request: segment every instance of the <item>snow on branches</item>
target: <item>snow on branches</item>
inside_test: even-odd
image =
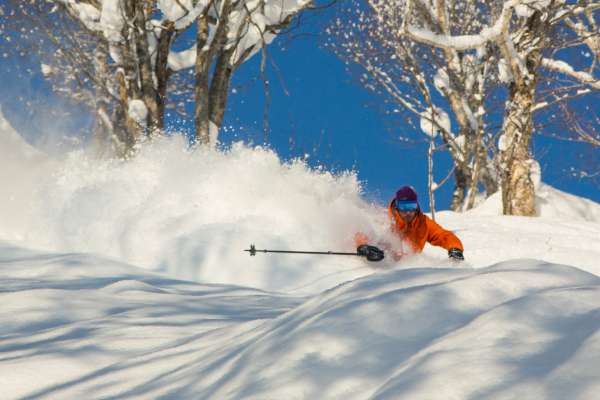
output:
[[[368,7],[362,9],[358,2],[348,9],[353,18],[349,23],[340,18],[331,29],[337,40],[336,52],[349,63],[361,66],[365,70],[362,80],[365,86],[387,96],[418,124],[429,139],[436,131],[454,160],[455,190],[452,208],[457,209],[469,208],[478,186],[483,183],[489,196],[500,183],[502,187],[505,214],[535,215],[532,157],[530,150],[531,137],[535,128],[533,117],[535,112],[600,89],[600,33],[598,21],[600,6],[599,0],[506,0],[449,2],[445,0],[367,0]],[[507,87],[499,140],[487,129],[486,118],[490,118],[491,93],[499,86]],[[435,110],[444,108],[452,123],[439,123],[446,118],[423,118]],[[586,66],[572,53],[581,51],[591,63]],[[457,124],[456,138],[446,126]],[[499,149],[494,149],[496,143],[503,143]]]
[[[484,96],[491,72],[497,61],[485,40],[480,40],[481,46],[477,48],[461,48],[456,44],[462,42],[451,37],[451,32],[465,32],[469,35],[473,35],[481,30],[486,20],[484,4],[475,2],[458,2],[451,8],[443,1],[369,0],[366,9],[356,2],[346,9],[351,18],[340,17],[330,29],[334,37],[331,46],[338,55],[349,63],[363,68],[362,80],[366,87],[389,98],[415,128],[419,126],[427,141],[433,138],[439,142],[436,148],[448,151],[454,160],[455,191],[452,206],[453,210],[462,208],[470,186],[485,180],[486,191],[493,193],[496,189],[496,185],[487,165],[491,165],[484,150],[489,139],[484,133],[485,123],[485,111]],[[453,44],[442,47],[438,42]],[[432,116],[431,109],[440,110]],[[452,124],[457,124],[453,134]],[[407,136],[407,132],[403,131],[400,135]]]
[[[263,50],[294,17],[311,4],[311,0],[47,0],[56,6],[58,12],[71,18],[79,28],[95,39],[95,62],[80,63],[105,97],[104,103],[112,103],[112,118],[117,120],[116,126],[123,134],[109,133],[126,153],[143,137],[158,134],[162,131],[167,107],[182,109],[193,99],[197,142],[215,145],[218,129],[222,123],[231,78],[236,69],[259,51]],[[64,38],[57,38],[57,43],[61,43]]]

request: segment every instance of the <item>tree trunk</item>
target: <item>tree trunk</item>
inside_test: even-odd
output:
[[[469,210],[474,207],[476,198],[478,191],[479,177],[480,179],[482,168],[482,163],[485,162],[485,159],[482,160],[482,150],[483,130],[479,129],[474,139],[475,142],[473,146],[474,147],[473,152],[474,165],[472,169],[472,172],[470,180],[469,191],[468,197],[466,203],[466,209]]]
[[[431,217],[434,222],[436,218],[435,213],[436,209],[435,208],[435,197],[434,192],[436,188],[434,188],[433,169],[433,155],[435,148],[434,138],[431,136],[430,140],[428,152],[428,189]]]
[[[103,156],[109,152],[110,140],[113,136],[114,132],[114,126],[111,120],[110,111],[111,98],[107,90],[110,84],[111,77],[108,67],[108,43],[104,40],[100,40],[94,56],[94,66],[96,99],[95,110],[94,143],[95,151],[98,156]]]
[[[503,131],[499,145],[500,169],[503,210],[504,215],[536,216],[535,189],[531,174],[531,167],[533,162],[530,152],[530,146],[533,133],[533,107],[535,103],[535,91],[537,83],[537,75],[542,56],[541,51],[549,33],[548,15],[536,10],[528,19],[526,23],[518,34],[513,35],[517,40],[514,44],[514,50],[524,61],[522,67],[518,62],[506,44],[502,49],[504,54],[511,61],[512,67],[513,81],[510,87],[507,108],[503,123]]]
[[[120,123],[121,129],[118,136],[119,140],[118,146],[119,157],[128,157],[132,152],[136,143],[137,143],[141,134],[140,126],[129,116],[128,108],[129,106],[129,86],[127,83],[126,73],[122,69],[117,72],[117,80],[119,91],[119,103],[115,112],[116,120]]]
[[[224,116],[230,80],[233,72],[233,69],[229,62],[235,49],[233,46],[232,48],[222,52],[216,62],[215,70],[211,84],[210,91],[210,100],[209,109],[210,119],[217,127],[221,126]]]
[[[195,92],[196,106],[195,111],[196,141],[200,144],[216,144],[217,137],[211,139],[211,123],[218,127],[222,122],[227,95],[223,96],[222,87],[227,91],[232,72],[229,62],[231,53],[235,50],[235,45],[228,49],[225,48],[228,39],[229,27],[229,18],[233,8],[232,0],[224,0],[221,7],[219,20],[215,30],[214,37],[208,50],[204,48],[208,38],[208,16],[199,16],[198,21],[197,44],[197,54],[195,70],[196,74],[196,85]],[[216,56],[217,60],[214,67],[212,81],[209,77],[211,65]]]
[[[514,83],[511,88],[506,115],[504,120],[503,133],[501,140],[500,163],[502,194],[503,214],[508,215],[536,216],[535,197],[535,190],[530,169],[532,162],[529,150],[533,128],[532,121],[532,109],[534,102],[535,79],[523,84]]]
[[[155,88],[151,57],[149,50],[146,25],[146,13],[143,2],[132,1],[134,16],[133,38],[135,45],[136,57],[139,73],[139,82],[142,94],[142,99],[148,111],[147,116],[147,120],[148,134],[152,136],[158,133],[164,124],[160,117],[158,101],[158,94]]]
[[[489,197],[497,192],[499,188],[498,185],[498,180],[497,176],[496,169],[492,161],[488,157],[486,148],[482,149],[483,154],[481,155],[482,163],[482,168],[480,178],[485,190],[486,198]]]
[[[116,74],[116,81],[118,89],[118,94],[119,102],[115,112],[115,118],[119,127],[118,132],[118,152],[120,157],[126,158],[132,155],[135,146],[143,135],[143,129],[136,121],[132,119],[129,113],[129,109],[130,101],[134,99],[140,99],[142,95],[139,83],[139,69],[137,61],[135,28],[130,24],[125,24],[122,30],[123,42],[118,44],[118,50],[120,53],[121,63],[117,69]],[[123,2],[123,11],[128,21],[132,21],[135,16],[135,5],[133,0]]]
[[[197,44],[197,55],[195,65],[195,118],[196,142],[202,145],[206,145],[210,143],[209,124],[209,56],[208,51],[204,48],[208,40],[209,35],[208,26],[208,18],[205,14],[198,17]]]
[[[155,68],[155,72],[157,83],[157,105],[158,109],[157,122],[160,129],[164,128],[165,107],[167,98],[167,86],[170,74],[170,71],[168,67],[168,58],[175,29],[173,22],[168,22],[163,25],[158,40]]]
[[[468,166],[463,162],[455,162],[455,169],[454,174],[455,184],[455,188],[453,192],[451,203],[451,209],[454,211],[460,211],[464,203],[467,191],[469,184],[469,178],[470,174]]]

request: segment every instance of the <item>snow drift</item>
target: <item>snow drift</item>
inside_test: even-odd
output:
[[[600,389],[600,308],[600,278],[575,268],[531,260],[508,261],[485,268],[425,268],[387,271],[360,278],[311,297],[292,296],[227,285],[205,285],[169,279],[142,269],[86,255],[35,253],[6,245],[0,247],[1,310],[0,381],[7,398],[66,399],[76,398],[273,399],[369,399],[465,399],[470,398],[593,399]]]

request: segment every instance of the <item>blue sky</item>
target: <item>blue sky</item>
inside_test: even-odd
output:
[[[397,120],[392,124],[379,108],[383,100],[362,88],[355,78],[348,73],[343,63],[334,55],[320,46],[321,41],[316,34],[288,41],[277,38],[275,45],[269,47],[270,64],[268,70],[271,102],[268,111],[270,130],[268,144],[286,159],[308,154],[311,166],[322,165],[333,171],[356,170],[360,180],[364,182],[366,196],[379,202],[386,202],[400,185],[412,184],[420,192],[424,210],[429,208],[426,198],[427,176],[426,143],[405,144],[399,141],[397,136],[408,133],[411,127]],[[71,119],[54,119],[47,114],[47,105],[63,108],[63,102],[51,94],[39,75],[28,81],[16,79],[10,65],[23,60],[2,60],[0,66],[4,70],[8,70],[8,79],[4,80],[0,101],[10,121],[32,141],[43,127],[47,128],[49,123],[54,131],[74,132],[89,123],[90,118],[74,109]],[[264,87],[258,76],[259,55],[254,57],[239,70],[233,83],[238,93],[231,95],[224,125],[234,127],[222,133],[221,138],[224,143],[241,140],[263,143],[263,113],[265,109]],[[534,151],[542,167],[544,181],[560,189],[600,202],[600,192],[594,182],[570,177],[568,171],[570,166],[587,147],[539,136],[534,139]],[[448,209],[453,185],[451,180],[436,192],[437,209]],[[449,158],[441,154],[436,157],[435,170],[437,181],[446,176],[451,166]],[[45,111],[37,114],[27,114],[21,104],[31,100]],[[327,13],[307,24],[307,30],[315,30],[326,22]],[[23,95],[20,100],[15,97],[15,92]],[[286,44],[284,50],[277,42]],[[182,128],[192,130],[190,124]]]
[[[397,119],[391,121],[379,108],[383,100],[360,86],[356,78],[350,75],[343,64],[335,55],[321,47],[315,35],[292,41],[284,50],[275,45],[268,49],[280,72],[281,78],[271,72],[270,137],[271,144],[283,157],[298,156],[316,146],[320,149],[310,160],[313,165],[322,163],[333,169],[356,169],[359,177],[365,184],[367,195],[381,202],[386,202],[400,185],[411,184],[418,190],[427,210],[427,145],[423,143],[406,144],[398,140],[399,136],[410,132],[412,128]],[[534,138],[533,150],[542,168],[542,180],[559,189],[600,202],[599,182],[570,176],[570,167],[578,162],[578,158],[598,156],[598,152],[589,154],[589,146],[562,141],[539,135]],[[232,125],[241,124],[250,128],[259,142],[262,137],[262,112],[264,107],[262,83],[254,84],[249,100],[233,97],[230,105],[232,109],[228,117]],[[448,209],[454,183],[450,180],[436,192],[436,209]],[[445,154],[437,153],[434,167],[436,180],[442,180],[451,169],[451,161]],[[241,69],[238,79],[243,81],[257,75],[258,61],[257,57]],[[295,137],[297,146],[291,150],[288,141],[291,134]],[[290,96],[283,95],[281,80]]]
[[[380,201],[387,200],[402,184],[411,184],[425,194],[427,175],[426,144],[406,145],[397,140],[397,134],[386,127],[385,116],[377,109],[381,100],[362,88],[356,80],[346,72],[343,63],[331,53],[320,48],[314,39],[295,40],[285,52],[275,46],[270,51],[281,72],[281,77],[271,78],[271,104],[269,108],[270,143],[284,157],[296,157],[308,153],[311,165],[323,164],[336,171],[354,169],[364,183],[368,195]],[[262,112],[264,108],[264,91],[261,82],[254,84],[250,101],[233,97],[229,117],[233,125],[237,123],[250,126],[256,140],[262,142]],[[250,63],[242,73],[250,74],[259,67]],[[281,80],[285,84],[289,97],[283,93]],[[290,146],[290,137],[294,142],[294,146]]]

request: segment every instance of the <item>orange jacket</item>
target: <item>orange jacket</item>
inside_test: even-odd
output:
[[[430,218],[424,214],[419,210],[416,216],[410,224],[406,224],[397,211],[392,201],[388,208],[389,215],[394,222],[392,230],[396,233],[410,245],[415,253],[421,252],[427,242],[433,245],[449,250],[453,248],[457,248],[464,252],[463,245],[455,234],[444,229]]]
[[[443,248],[449,250],[453,248],[457,248],[464,252],[463,245],[455,234],[444,229],[430,218],[428,217],[419,210],[412,222],[408,224],[402,219],[394,206],[393,200],[389,205],[388,210],[390,217],[393,222],[392,229],[406,243],[411,247],[414,253],[420,253],[423,249],[426,242]],[[357,246],[368,243],[368,238],[362,233],[355,234],[355,241]],[[403,254],[395,252],[398,258]]]

